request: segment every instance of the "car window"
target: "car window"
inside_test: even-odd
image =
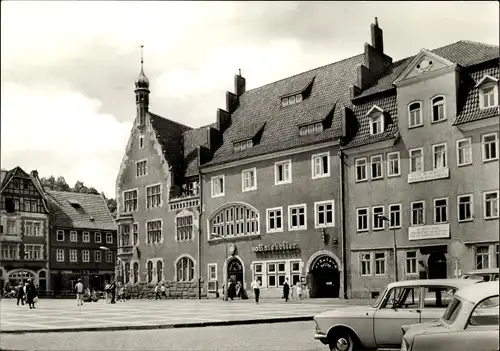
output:
[[[445,287],[424,287],[424,308],[446,308],[452,300],[456,290],[455,288]]]
[[[400,309],[417,308],[419,307],[420,295],[420,287],[401,287],[397,288],[393,288],[389,293],[381,308],[396,308]]]
[[[497,295],[486,298],[476,305],[469,318],[468,324],[472,326],[479,326],[498,325],[500,321],[499,316],[499,308],[498,310],[499,302],[499,296]]]
[[[446,323],[451,324],[453,323],[459,314],[460,311],[462,306],[461,300],[455,297],[454,297],[448,306],[444,313],[442,318]]]
[[[499,280],[499,276],[500,275],[496,274],[494,275],[492,280],[494,281],[498,281]]]

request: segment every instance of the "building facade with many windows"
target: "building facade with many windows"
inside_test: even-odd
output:
[[[47,201],[39,180],[37,172],[33,170],[30,175],[18,166],[9,171],[1,170],[0,231],[0,263],[0,292],[6,284],[13,286],[30,278],[42,293],[49,289],[48,277],[49,273],[49,239],[48,234],[49,223]]]

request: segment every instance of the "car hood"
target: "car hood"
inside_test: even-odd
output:
[[[370,306],[338,306],[333,309],[317,314],[314,318],[315,320],[328,318],[347,317],[354,317],[361,316],[365,317],[368,316],[373,315],[376,309]]]
[[[401,327],[406,330],[407,330],[405,334],[409,339],[413,338],[418,335],[429,334],[442,333],[450,331],[449,327],[444,323],[439,320],[427,322],[418,324],[405,325]]]

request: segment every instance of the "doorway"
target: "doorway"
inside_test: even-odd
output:
[[[340,273],[336,261],[331,257],[327,255],[324,255],[317,258],[313,264],[310,273],[311,289],[310,298],[338,298],[340,290]]]
[[[237,258],[233,257],[228,263],[228,273],[227,275],[229,280],[230,280],[235,284],[239,281],[242,285],[244,282],[243,267],[241,261]]]
[[[433,252],[429,254],[428,263],[428,279],[443,279],[447,278],[447,260],[446,256],[444,252]]]

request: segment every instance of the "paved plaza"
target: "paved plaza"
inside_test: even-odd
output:
[[[130,300],[123,303],[107,304],[102,300],[96,303],[86,303],[82,306],[77,306],[75,300],[61,299],[41,299],[34,310],[30,310],[27,306],[17,306],[15,299],[2,299],[0,303],[0,328],[2,333],[77,331],[165,328],[178,328],[190,326],[196,326],[234,324],[246,324],[309,320],[317,313],[330,309],[348,304],[366,304],[368,301],[352,300],[340,300],[336,299],[291,301],[286,303],[282,300],[263,300],[257,305],[253,300],[236,300],[227,302],[220,300]]]

